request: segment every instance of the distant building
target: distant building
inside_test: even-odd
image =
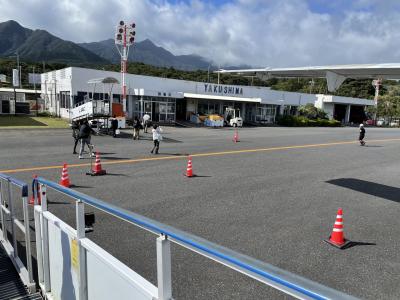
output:
[[[0,87],[0,114],[29,114],[31,110],[36,110],[36,100],[41,96],[39,91],[35,92],[35,90],[27,89],[15,89],[15,93],[13,88],[6,88]],[[15,104],[15,94],[17,101]]]
[[[373,100],[323,95],[276,91],[266,87],[241,86],[179,80],[129,74],[126,79],[127,85],[127,118],[149,114],[153,121],[160,122],[190,121],[192,114],[218,114],[223,115],[226,108],[239,108],[244,121],[258,123],[274,123],[277,115],[288,114],[296,114],[299,105],[310,103],[325,110],[330,118],[335,118],[346,123],[358,118],[360,113],[363,113],[365,106],[374,105]],[[70,67],[59,70],[41,74],[41,96],[45,101],[46,109],[53,113],[65,118],[71,118],[71,109],[91,99],[97,100],[106,99],[113,103],[121,103],[121,87],[119,83],[107,88],[102,85],[89,85],[88,81],[93,79],[111,77],[120,80],[120,73],[74,67]]]

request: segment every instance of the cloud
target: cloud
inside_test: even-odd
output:
[[[96,1],[78,0],[14,0],[0,0],[0,21],[13,19],[28,27],[45,29],[59,37],[77,42],[97,41],[113,37],[116,23],[121,19],[136,22],[138,40],[148,38],[176,54],[197,54],[213,60],[216,64],[227,65],[235,65],[246,64],[256,66],[269,66],[278,67],[354,63],[367,63],[396,62],[400,60],[399,39],[400,11],[398,1],[358,0],[350,2],[339,0],[333,6],[329,0],[294,0],[282,1],[260,0],[204,1],[197,0],[183,1],[150,0],[146,1],[132,0],[100,0]]]

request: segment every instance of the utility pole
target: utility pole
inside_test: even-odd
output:
[[[54,83],[54,98],[56,106],[56,115],[58,114],[59,119],[61,117],[60,110],[60,100],[58,96],[57,98],[57,81],[55,78]],[[58,97],[58,102],[57,100]]]
[[[17,69],[13,69],[13,80],[14,98],[14,115],[16,115],[16,104],[17,100],[16,91],[16,87],[20,87],[21,89],[21,70],[19,62],[19,55],[17,51],[16,54],[17,55],[9,56],[10,57],[16,57],[17,61]],[[10,102],[10,111],[11,109],[11,100]]]
[[[378,100],[379,96],[380,88],[382,85],[382,79],[377,79],[372,81],[372,85],[374,86],[375,90],[374,102],[375,112],[374,116],[375,126],[377,125],[377,119],[378,113],[377,115],[378,109]]]
[[[36,85],[36,81],[35,70],[35,66],[33,66],[33,81],[35,94],[36,104],[36,116],[38,116],[38,109],[39,111],[38,102],[37,94]]]
[[[219,86],[220,83],[220,72],[216,73],[218,74],[218,81],[217,82]],[[220,70],[220,65],[219,63],[218,70],[219,72]]]
[[[16,54],[17,60],[17,64],[19,75],[19,88],[22,88],[21,73],[21,68],[19,59],[19,55],[17,51]]]
[[[16,107],[17,97],[16,90],[16,86],[18,86],[17,80],[18,82],[19,78],[18,71],[17,69],[13,69],[13,82],[14,98],[14,115],[16,115]],[[11,101],[9,101],[10,112],[11,114]]]

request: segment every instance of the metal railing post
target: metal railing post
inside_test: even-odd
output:
[[[43,270],[43,279],[45,292],[49,292],[51,289],[50,274],[49,251],[48,225],[48,220],[42,214],[47,211],[47,193],[45,185],[41,184],[40,186],[41,202],[41,217],[40,215],[41,222],[42,244],[42,248]]]
[[[9,179],[8,180],[8,200],[10,213],[11,225],[11,231],[13,247],[13,254],[14,258],[17,258],[18,256],[18,252],[16,235],[15,226],[15,220],[13,202],[12,196],[11,183]]]
[[[87,293],[87,279],[86,256],[86,251],[81,244],[81,239],[85,238],[85,227],[84,208],[84,204],[80,199],[76,203],[76,220],[77,232],[78,254],[78,259],[79,281],[79,291],[78,300],[86,300],[88,296]]]
[[[157,272],[158,294],[158,300],[168,300],[172,299],[172,290],[171,267],[171,257],[170,242],[165,234],[157,238]]]
[[[35,178],[32,183],[33,185],[33,195],[34,205],[35,205],[39,204],[38,197],[39,192],[38,189],[39,184],[35,181],[36,177]]]
[[[30,288],[33,292],[35,288],[34,286],[33,275],[32,263],[31,250],[31,245],[29,217],[28,204],[28,200],[27,196],[23,196],[22,198],[23,204],[24,225],[25,231],[25,242],[26,256],[26,260],[28,272],[28,279],[30,284],[33,284]]]
[[[5,203],[3,197],[3,181],[4,180],[0,179],[0,217],[2,229],[3,239],[6,240],[7,240],[7,234],[5,222],[5,218],[3,209],[3,205],[5,208]]]
[[[44,283],[43,264],[43,250],[41,240],[42,242],[42,228],[41,223],[42,225],[41,218],[41,210],[40,206],[36,205],[35,206],[34,211],[35,229],[36,245],[37,259],[38,273],[38,277],[39,283]]]

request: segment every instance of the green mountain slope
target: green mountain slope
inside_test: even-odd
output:
[[[73,42],[65,41],[52,35],[44,30],[31,30],[23,27],[14,21],[8,21],[0,24],[0,56],[5,57],[18,53],[21,59],[32,61],[42,61],[62,63],[66,63],[74,65],[86,64],[105,64],[110,62],[105,59],[88,50],[81,47]]]

